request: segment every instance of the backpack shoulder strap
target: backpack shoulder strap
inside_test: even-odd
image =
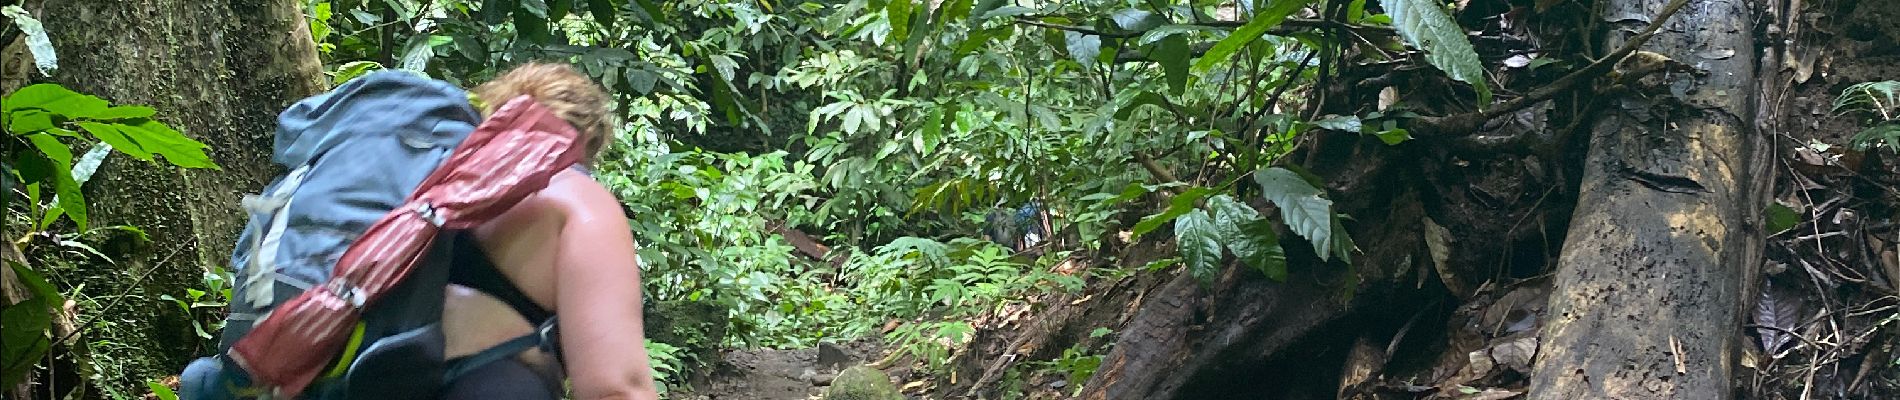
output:
[[[556,338],[556,324],[558,317],[551,317],[542,323],[534,332],[517,337],[470,355],[451,360],[450,365],[444,376],[444,382],[452,382],[474,370],[493,362],[500,361],[532,348],[540,348],[554,356],[557,360],[561,359]]]

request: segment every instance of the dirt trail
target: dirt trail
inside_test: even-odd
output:
[[[825,344],[814,348],[786,350],[759,349],[728,352],[724,357],[722,364],[711,375],[693,383],[691,390],[683,391],[669,398],[688,400],[735,400],[746,399],[769,400],[801,400],[818,398],[840,369],[868,362],[881,355],[875,343],[859,341],[836,345]]]

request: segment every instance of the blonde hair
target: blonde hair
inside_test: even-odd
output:
[[[509,100],[522,95],[527,95],[571,124],[579,131],[581,141],[585,146],[584,163],[590,163],[613,136],[612,119],[608,104],[610,98],[601,86],[567,65],[561,64],[531,62],[517,66],[472,91],[481,101],[484,115],[490,114]]]

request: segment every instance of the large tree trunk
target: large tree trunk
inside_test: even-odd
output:
[[[95,266],[98,282],[86,282],[88,295],[135,295],[112,310],[81,310],[81,314],[108,314],[126,336],[110,339],[151,353],[123,383],[136,388],[141,380],[175,372],[207,342],[193,336],[190,318],[157,298],[164,293],[181,297],[185,287],[198,287],[206,266],[223,266],[245,217],[238,205],[242,194],[262,188],[274,171],[268,161],[275,114],[294,101],[324,89],[315,48],[297,2],[290,0],[62,0],[45,2],[40,13],[62,63],[51,79],[77,91],[97,95],[116,103],[148,105],[158,109],[158,119],[211,146],[209,154],[223,169],[186,171],[141,162],[122,156],[110,157],[87,189],[95,225],[132,224],[151,236],[151,246],[108,245],[119,266]],[[149,270],[150,278],[132,281]]]
[[[1705,77],[1676,74],[1660,77],[1677,90],[1673,96],[1667,84],[1655,92],[1613,100],[1594,125],[1575,213],[1560,258],[1550,302],[1551,318],[1544,329],[1530,389],[1532,399],[1616,398],[1621,399],[1718,399],[1731,397],[1744,299],[1756,277],[1763,246],[1759,215],[1771,183],[1766,134],[1756,130],[1758,83],[1752,9],[1741,0],[1694,0],[1650,42],[1649,49],[1709,72]],[[1616,0],[1605,3],[1603,18],[1618,29],[1609,40],[1612,47],[1649,22],[1637,17],[1656,16],[1664,0]]]

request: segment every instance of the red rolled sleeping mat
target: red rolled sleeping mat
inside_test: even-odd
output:
[[[332,279],[277,307],[230,350],[231,358],[249,373],[259,386],[274,388],[276,393],[301,393],[339,353],[366,306],[370,306],[407,277],[441,230],[474,228],[507,210],[524,198],[544,188],[555,174],[574,165],[584,153],[574,127],[528,97],[523,95],[509,101],[473,131],[433,173],[420,184],[403,205],[381,218],[347,249],[333,269]]]

